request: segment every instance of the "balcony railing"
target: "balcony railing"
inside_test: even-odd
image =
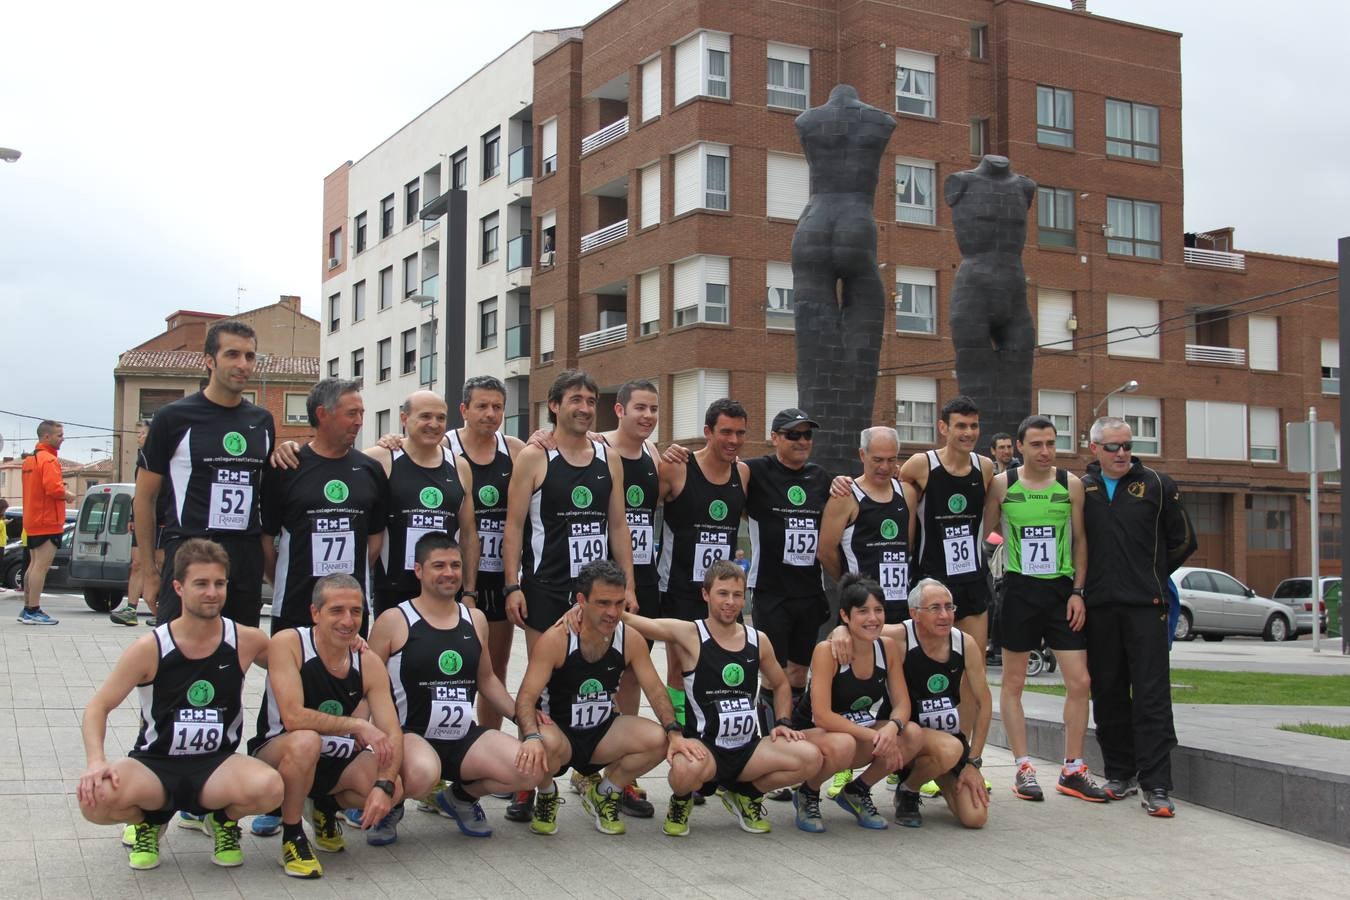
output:
[[[625,219],[602,228],[596,231],[581,237],[580,242],[580,253],[585,253],[589,251],[626,237],[628,233],[628,220]]]
[[[1197,265],[1234,271],[1245,271],[1245,254],[1223,251],[1186,247],[1184,251],[1184,260],[1186,264]]]
[[[1189,362],[1199,362],[1241,366],[1246,364],[1246,349],[1188,344],[1185,347],[1185,359]]]
[[[507,328],[505,339],[505,360],[511,360],[521,358],[528,358],[530,354],[530,328],[529,323],[523,323]]]
[[[507,247],[506,266],[507,271],[511,271],[531,265],[531,231],[525,231],[508,241]]]
[[[422,280],[420,293],[423,295],[438,298],[438,274],[428,276]]]
[[[583,138],[581,144],[581,151],[583,155],[605,146],[624,137],[629,131],[629,117],[624,117]]]
[[[421,356],[419,362],[419,384],[424,386],[432,384],[436,381],[438,354],[432,353],[432,354]]]
[[[580,353],[603,347],[624,342],[627,337],[628,325],[625,323],[618,325],[581,335],[578,342]]]
[[[508,183],[512,183],[532,176],[532,145],[524,145],[511,152],[508,157]]]
[[[523,441],[527,436],[526,430],[528,427],[528,413],[522,413],[515,415],[505,417],[503,425],[503,431],[505,435],[517,437]]]

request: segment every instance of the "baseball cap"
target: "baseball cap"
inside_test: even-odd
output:
[[[798,425],[808,425],[814,428],[820,428],[819,423],[810,418],[803,410],[795,408],[788,408],[777,413],[773,419],[771,429],[776,432],[789,430]]]

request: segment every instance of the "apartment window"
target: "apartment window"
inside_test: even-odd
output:
[[[500,128],[495,128],[482,136],[482,153],[483,157],[482,174],[482,180],[486,180],[497,175],[500,170]]]
[[[652,270],[642,273],[638,277],[640,332],[643,336],[659,332],[660,316],[660,270]]]
[[[552,362],[555,354],[555,310],[550,307],[539,311],[538,346],[540,364]]]
[[[902,443],[930,445],[936,442],[936,380],[931,378],[900,376],[896,378],[896,429]]]
[[[1040,288],[1037,295],[1037,342],[1039,347],[1050,350],[1061,351],[1072,349],[1074,332],[1070,327],[1070,319],[1073,315],[1073,294],[1067,291],[1045,288]]]
[[[1249,458],[1247,437],[1248,417],[1246,404],[1220,401],[1186,400],[1187,456],[1194,459],[1207,459],[1245,461]]]
[[[404,191],[405,203],[405,225],[411,225],[417,220],[420,209],[420,179],[415,179],[405,185]]]
[[[1161,455],[1161,400],[1157,398],[1118,394],[1111,397],[1108,402],[1108,411],[1110,415],[1120,418],[1130,427],[1134,453],[1138,455]]]
[[[544,123],[541,127],[541,139],[542,149],[540,154],[541,164],[541,175],[546,176],[557,171],[557,121],[555,117]]]
[[[701,437],[703,433],[704,415],[709,404],[720,398],[729,396],[729,376],[727,371],[703,369],[675,374],[672,379],[672,400],[671,409],[672,439],[677,440]]]
[[[1321,390],[1323,394],[1332,395],[1340,395],[1339,339],[1325,339],[1321,339]]]
[[[1037,187],[1038,205],[1038,241],[1041,245],[1073,248],[1075,245],[1074,193],[1070,190],[1048,187]]]
[[[353,323],[361,321],[365,318],[365,306],[366,284],[364,280],[354,283],[353,290],[352,319]]]
[[[772,217],[797,220],[805,206],[809,196],[810,176],[808,164],[804,156],[768,153],[766,157],[766,215]]]
[[[973,24],[970,29],[970,59],[986,59],[988,54],[988,29],[986,24]]]
[[[640,209],[639,228],[646,228],[659,224],[661,199],[660,195],[661,173],[660,163],[655,163],[640,170]]]
[[[1278,462],[1280,457],[1280,417],[1278,408],[1252,407],[1249,411],[1250,460],[1254,462]]]
[[[337,332],[340,328],[341,316],[341,293],[329,296],[328,301],[328,321],[329,323],[328,332],[331,333]]]
[[[285,423],[289,425],[298,425],[307,426],[309,422],[307,407],[307,394],[301,393],[287,393],[284,397],[284,405]]]
[[[1107,212],[1108,235],[1107,248],[1109,253],[1155,259],[1161,259],[1160,229],[1160,204],[1150,202],[1108,197]]]
[[[437,370],[438,362],[436,349],[437,323],[434,319],[420,325],[419,364],[419,385],[432,385],[437,379]]]
[[[659,55],[641,64],[641,107],[640,112],[641,122],[645,123],[659,116],[661,112],[662,78],[662,61]]]
[[[702,322],[707,323],[727,324],[729,320],[729,261],[727,257],[697,256],[677,262],[674,267],[674,323],[676,327]]]
[[[1250,366],[1253,370],[1264,371],[1278,371],[1278,319],[1272,316],[1260,316],[1254,315],[1248,317],[1248,353]]]
[[[935,166],[933,162],[899,157],[896,162],[896,219],[900,222],[929,225],[935,224],[936,214],[934,191],[935,177]]]
[[[479,303],[478,319],[479,325],[479,351],[496,348],[498,339],[498,303],[497,298],[493,297]]]
[[[332,358],[327,361],[327,377],[335,378],[340,377],[340,362],[339,358]]]
[[[362,212],[356,216],[354,222],[355,244],[355,253],[359,254],[366,249],[367,227],[367,212]]]
[[[354,379],[362,378],[364,374],[364,348],[358,348],[351,352],[351,378]]]
[[[380,211],[380,239],[386,238],[392,234],[394,222],[395,195],[391,194],[381,200]]]
[[[723,145],[699,144],[682,151],[676,155],[674,169],[674,214],[678,215],[697,208],[729,210],[729,149]]]
[[[935,117],[935,97],[936,93],[935,60],[934,55],[901,49],[896,51],[896,111],[931,118]]]
[[[480,219],[481,251],[480,263],[485,264],[495,261],[498,257],[499,214],[495,212]]]
[[[796,378],[795,374],[765,374],[765,440],[771,440],[772,421],[779,411],[797,407],[799,402]]]
[[[1106,99],[1106,148],[1107,154],[1155,162],[1160,160],[1159,133],[1159,109],[1154,106],[1113,99]]]
[[[770,43],[767,49],[767,105],[805,111],[809,105],[809,49]]]
[[[970,156],[983,157],[988,151],[988,118],[970,119]]]
[[[1056,428],[1056,439],[1055,443],[1057,452],[1072,453],[1075,445],[1075,397],[1072,392],[1045,390],[1040,390],[1038,399],[1039,414],[1049,418]]]
[[[1037,140],[1040,144],[1059,147],[1070,148],[1074,147],[1073,96],[1071,91],[1063,89],[1037,85]]]
[[[791,263],[770,261],[766,266],[767,296],[765,316],[766,328],[795,330],[794,281]]]
[[[376,435],[381,438],[386,435],[391,433],[391,411],[387,408],[376,413]]]
[[[392,338],[385,338],[377,342],[378,381],[383,382],[390,379],[392,371]],[[381,436],[386,432],[380,431]]]
[[[329,268],[333,268],[341,263],[343,254],[343,249],[342,229],[338,228],[330,232],[328,242],[328,249],[329,259],[328,264]]]
[[[413,254],[403,259],[403,280],[404,290],[403,297],[406,299],[417,294],[420,288],[418,277],[418,259],[417,254]]]
[[[1293,496],[1252,493],[1248,495],[1247,522],[1248,548],[1254,550],[1292,550]]]
[[[392,307],[394,294],[393,267],[389,266],[379,271],[378,292],[378,310],[383,311]]]
[[[401,337],[401,358],[400,375],[406,375],[412,373],[416,367],[417,353],[416,336],[416,327],[402,332]]]
[[[898,267],[896,271],[896,289],[895,306],[897,331],[930,334],[936,334],[936,270],[907,267]]]
[[[675,47],[675,101],[677,105],[701,95],[724,98],[730,98],[729,79],[730,35],[711,32],[699,32]]]
[[[1342,560],[1342,547],[1343,535],[1341,514],[1336,513],[1319,513],[1319,530],[1320,560]]]
[[[1157,300],[1116,295],[1107,295],[1108,355],[1153,359],[1158,359],[1160,354],[1159,321],[1159,305]]]
[[[468,169],[467,148],[463,148],[451,157],[451,189],[466,190],[468,183]]]

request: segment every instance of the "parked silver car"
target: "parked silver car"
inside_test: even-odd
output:
[[[1311,634],[1313,616],[1311,590],[1311,579],[1307,576],[1284,579],[1276,587],[1271,598],[1285,604],[1294,611],[1297,631],[1298,635]],[[1318,617],[1321,633],[1327,634],[1328,619],[1326,598],[1334,593],[1338,596],[1342,578],[1338,576],[1321,576],[1320,581],[1321,588]]]
[[[1210,641],[1218,641],[1229,635],[1260,635],[1265,641],[1284,641],[1294,636],[1293,614],[1287,605],[1258,595],[1229,574],[1213,569],[1181,567],[1170,576],[1179,594],[1181,609],[1175,631],[1177,640],[1190,640],[1197,634]]]

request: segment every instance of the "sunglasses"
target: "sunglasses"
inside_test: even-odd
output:
[[[813,431],[809,429],[799,430],[779,432],[785,440],[794,442],[804,440],[809,441],[813,439]]]
[[[1132,451],[1132,441],[1114,442],[1103,443],[1100,445],[1106,452],[1114,454],[1121,450]]]

